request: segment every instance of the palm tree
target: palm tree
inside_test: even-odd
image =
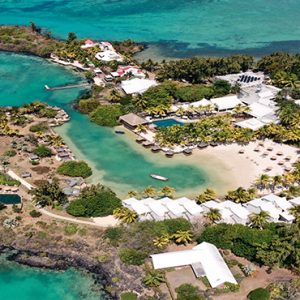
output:
[[[162,188],[161,191],[160,191],[163,196],[173,198],[174,196],[175,191],[177,191],[172,187],[166,186]]]
[[[123,223],[129,224],[134,222],[137,221],[138,215],[133,211],[125,207],[120,207],[122,208],[117,208],[113,211],[113,215]]]
[[[295,220],[296,223],[300,223],[300,206],[296,206],[289,209],[290,214],[292,214],[294,216]]]
[[[183,116],[185,114],[185,110],[183,108],[179,108],[176,112],[177,115]]]
[[[233,110],[234,114],[238,117],[239,117],[246,113],[250,112],[251,109],[247,106],[242,104],[238,104]]]
[[[133,98],[133,103],[137,108],[142,109],[142,110],[146,108],[148,104],[147,101],[148,100],[146,100],[140,95],[137,96]]]
[[[281,175],[275,175],[272,179],[271,181],[273,193],[275,191],[277,187],[281,185],[283,183],[283,179]]]
[[[256,184],[259,189],[263,190],[267,188],[269,186],[270,182],[270,176],[266,174],[261,174],[259,178],[256,180]]]
[[[64,143],[64,142],[61,136],[57,135],[51,135],[48,137],[48,141],[49,145],[53,146],[60,147],[65,144]]]
[[[163,273],[159,271],[155,270],[151,270],[147,272],[145,278],[144,276],[143,283],[147,286],[158,287],[160,284],[165,282],[165,277]]]
[[[196,197],[196,202],[199,204],[201,204],[208,201],[213,200],[217,197],[216,193],[213,189],[207,188],[204,192]]]
[[[153,240],[153,245],[159,248],[161,248],[161,249],[166,247],[170,242],[170,237],[167,235],[161,235],[163,236],[158,237]]]
[[[138,124],[135,130],[137,133],[145,132],[147,130],[147,126],[146,126],[143,124]]]
[[[245,203],[249,201],[250,199],[249,195],[247,190],[241,187],[240,187],[233,191],[229,191],[226,196],[226,200],[227,199],[231,200],[237,203]]]
[[[260,213],[254,213],[250,214],[249,218],[251,223],[250,222],[250,226],[254,228],[258,228],[262,230],[264,226],[268,221],[270,217],[269,213],[265,211],[261,211]]]
[[[208,212],[205,214],[206,218],[207,218],[212,222],[220,221],[222,217],[222,216],[219,209],[215,208],[210,208]]]
[[[193,238],[193,236],[192,231],[188,230],[187,231],[179,230],[174,234],[173,234],[172,238],[174,238],[176,243],[179,244],[186,244],[192,242]]]
[[[134,197],[138,196],[138,192],[134,191],[129,191],[128,194],[129,197]]]
[[[143,192],[145,196],[150,197],[155,197],[157,195],[157,191],[154,187],[150,186],[146,188],[145,188]]]

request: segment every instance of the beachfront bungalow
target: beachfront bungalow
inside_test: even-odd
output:
[[[261,209],[261,206],[265,203],[267,203],[261,199],[257,198],[259,199],[254,199],[250,201],[245,204],[244,205],[245,208],[251,213],[260,213]]]
[[[133,113],[129,113],[129,114],[124,115],[119,118],[119,122],[131,130],[135,130],[138,125],[147,125],[148,123],[148,121],[144,119]]]
[[[238,105],[243,103],[238,99],[237,95],[233,95],[231,96],[227,96],[219,98],[211,99],[212,105],[213,103],[216,107],[218,111],[228,111],[233,109]]]
[[[203,208],[194,201],[184,197],[177,199],[176,202],[183,206],[186,211],[186,215],[188,219],[192,220],[195,218],[199,217],[204,212]]]
[[[232,213],[231,217],[234,221],[234,222],[238,224],[247,225],[249,222],[249,218],[250,212],[244,207],[240,204],[235,204],[235,205],[229,208]]]
[[[206,202],[202,204],[201,203],[201,207],[205,213],[209,211],[211,208],[214,209],[219,209],[219,203],[213,200],[211,200]]]
[[[300,197],[295,198],[288,201],[294,206],[299,206],[300,204]]]
[[[122,201],[122,203],[123,205],[131,210],[135,211],[138,214],[139,218],[140,221],[149,220],[153,219],[150,214],[151,212],[150,208],[140,201],[133,197]]]
[[[158,200],[150,199],[145,199],[141,201],[150,208],[151,212],[152,213],[150,213],[154,220],[158,221],[170,218],[168,214],[169,212],[168,208],[161,204]]]
[[[151,255],[151,257],[154,269],[178,268],[179,267],[191,266],[197,278],[202,277],[206,277],[213,288],[222,286],[225,282],[229,282],[233,284],[238,284],[217,248],[212,244],[206,242],[202,242],[191,250],[187,250],[163,253],[159,254],[155,254]]]
[[[235,123],[236,126],[243,128],[247,128],[252,130],[255,131],[259,130],[261,128],[266,125],[265,123],[260,120],[259,120],[255,118],[253,118],[245,120]]]
[[[29,156],[29,160],[32,162],[39,162],[39,157],[36,155],[33,154]]]
[[[166,203],[165,206],[169,211],[168,215],[169,213],[170,218],[173,218],[186,217],[186,209],[182,206],[176,201],[175,200],[171,200],[171,201]]]
[[[287,198],[280,197],[274,194],[270,194],[266,196],[264,196],[261,198],[265,201],[266,201],[270,202],[276,206],[279,209],[283,211],[288,211],[291,207],[292,209],[292,204],[285,199]]]
[[[272,222],[278,222],[282,211],[279,209],[272,203],[262,199],[255,199],[251,201],[250,201],[244,205],[249,212],[254,213],[259,213],[262,211],[266,211],[270,216],[269,221]]]
[[[156,81],[155,80],[145,79],[136,78],[129,80],[125,80],[121,82],[121,87],[123,90],[127,95],[138,94],[142,94],[146,91],[151,87],[158,85]]]
[[[275,109],[272,108],[263,104],[256,102],[253,103],[249,105],[250,110],[247,114],[255,118],[260,119],[268,115],[274,115],[275,113]]]
[[[99,52],[95,54],[96,59],[107,62],[114,61],[122,62],[123,61],[123,57],[121,55],[114,51],[110,50],[104,50],[106,51]]]

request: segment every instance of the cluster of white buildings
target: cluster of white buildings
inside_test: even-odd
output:
[[[113,61],[115,60],[121,62],[123,61],[123,56],[116,52],[116,51],[110,42],[95,42],[89,39],[87,39],[81,47],[81,49],[87,49],[96,47],[100,49],[100,51],[94,56],[99,60],[101,60],[107,62]]]
[[[119,66],[116,72],[111,72],[111,76],[115,78],[122,77],[128,75],[130,75],[137,78],[144,79],[145,79],[146,75],[138,66],[132,66],[128,65],[130,66]]]
[[[137,213],[140,221],[149,220],[155,220],[157,221],[166,219],[183,217],[192,221],[206,214],[211,209],[218,209],[221,215],[221,220],[216,223],[238,224],[247,225],[251,222],[249,218],[251,213],[258,213],[262,211],[268,212],[270,216],[269,221],[272,222],[293,222],[294,218],[290,213],[289,210],[294,206],[300,205],[300,197],[288,201],[286,198],[280,197],[274,194],[270,194],[260,198],[252,200],[244,204],[238,204],[228,200],[222,202],[218,202],[214,200],[209,201],[199,205],[193,200],[184,197],[174,200],[167,197],[157,200],[150,198],[139,200],[133,197],[123,201],[123,205]]]
[[[123,80],[121,83],[121,87],[124,92],[128,95],[138,94],[142,94],[150,88],[151,87],[156,86],[159,84],[155,80],[147,79],[135,78],[133,79],[127,80]]]

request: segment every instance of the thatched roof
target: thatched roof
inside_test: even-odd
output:
[[[130,125],[131,126],[136,126],[146,124],[148,123],[148,121],[144,119],[133,113],[129,113],[129,114],[124,115],[119,118],[119,120],[124,122]]]

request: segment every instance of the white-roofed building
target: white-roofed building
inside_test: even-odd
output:
[[[121,82],[121,87],[127,95],[128,94],[141,94],[148,90],[151,87],[158,85],[156,81],[155,80],[134,78],[130,80],[125,80]]]
[[[187,217],[189,218],[193,217],[200,216],[203,212],[204,211],[202,207],[194,202],[195,201],[189,200],[191,201],[182,201],[180,202],[177,200],[180,205],[182,205],[184,207],[187,212]]]
[[[281,212],[280,215],[280,220],[281,220],[288,223],[294,223],[292,222],[296,219],[295,218],[293,215],[288,212],[284,211],[285,212]]]
[[[225,111],[234,109],[237,105],[242,104],[242,103],[235,94],[231,96],[227,96],[219,98],[211,99],[212,105],[213,103],[216,107],[218,111]]]
[[[292,204],[285,199],[287,198],[283,198],[278,196],[274,194],[270,194],[266,196],[263,196],[262,199],[264,200],[273,203],[276,207],[282,210],[289,210],[292,206]]]
[[[261,211],[265,211],[269,213],[270,217],[269,221],[272,222],[278,222],[278,219],[279,221],[281,211],[278,209],[277,209],[275,205],[269,202],[265,202],[260,208],[261,208]]]
[[[255,118],[252,118],[250,119],[245,120],[235,123],[235,125],[242,128],[246,128],[250,129],[254,131],[258,130],[267,124]]]
[[[194,102],[189,105],[192,107],[198,107],[212,105],[212,102],[211,101],[204,98],[202,100]]]
[[[249,105],[250,111],[246,113],[254,117],[259,119],[263,117],[271,114],[271,115],[275,114],[275,110],[271,108],[270,107],[257,102],[256,102]]]
[[[240,204],[236,204],[236,205],[229,208],[230,209],[232,213],[231,217],[235,222],[235,223],[239,224],[246,225],[249,223],[249,218],[250,212],[244,207]]]
[[[300,204],[300,197],[295,198],[288,201],[294,206],[299,206]]]
[[[261,206],[265,203],[267,203],[261,199],[255,199],[250,201],[245,204],[244,203],[244,208],[245,206],[247,210],[251,213],[259,213],[261,210]]]
[[[233,218],[232,217],[232,213],[230,209],[226,208],[219,208],[220,213],[221,215],[221,219],[220,221],[216,221],[216,223],[222,223],[231,224],[235,224],[235,222]]]
[[[123,57],[119,54],[113,50],[107,50],[100,52],[96,53],[95,57],[99,60],[107,62],[114,61],[122,62],[123,61]]]
[[[214,288],[223,285],[226,281],[234,284],[238,284],[237,283],[230,270],[218,250],[214,245],[209,243],[204,242],[190,250],[171,252],[164,253],[151,255],[152,260],[154,269],[161,269],[175,267],[180,267],[190,265],[193,269],[197,277],[201,277],[206,276],[210,284]]]
[[[150,208],[152,217],[156,220],[162,220],[170,218],[168,216],[168,214],[169,210],[163,205],[158,201],[156,200],[152,201],[147,204],[148,207]]]
[[[219,203],[213,200],[211,200],[206,202],[202,204],[201,205],[201,206],[204,211],[204,212],[208,212],[211,208],[215,209],[215,208],[219,209]]]
[[[165,205],[169,211],[169,214],[171,218],[175,218],[187,216],[185,215],[186,211],[185,208],[178,203],[179,202],[172,201],[165,204]]]

